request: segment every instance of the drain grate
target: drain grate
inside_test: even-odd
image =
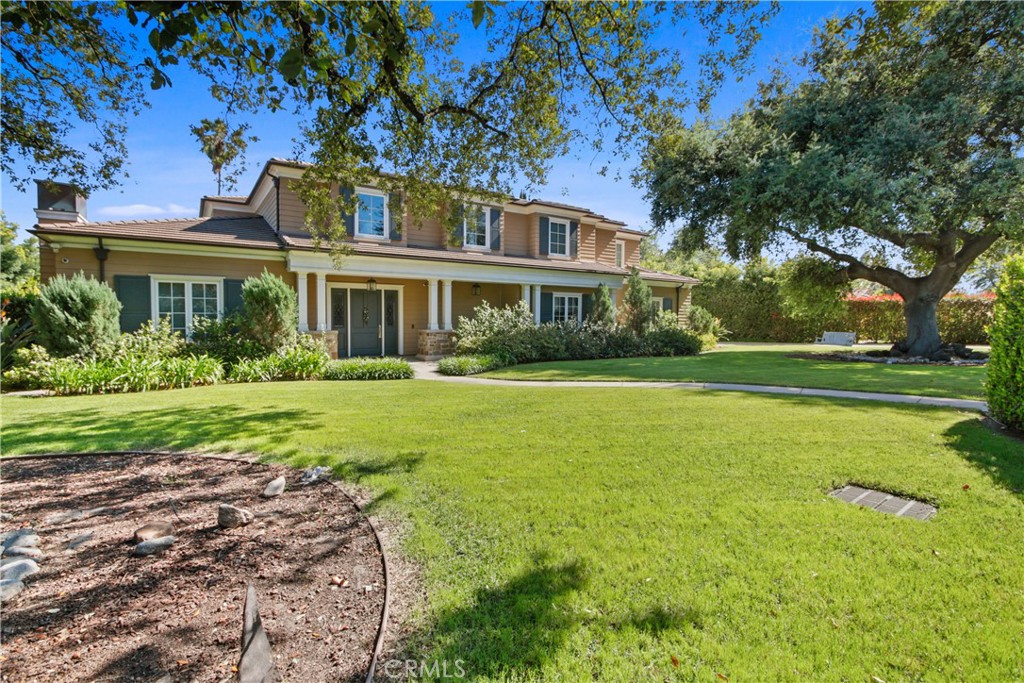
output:
[[[901,498],[884,492],[851,485],[848,485],[831,492],[831,495],[843,501],[867,507],[883,513],[893,514],[900,517],[908,517],[920,520],[929,520],[937,511],[936,507],[926,503],[910,499]]]

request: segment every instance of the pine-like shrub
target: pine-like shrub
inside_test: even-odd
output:
[[[79,273],[70,278],[60,275],[53,278],[41,287],[39,297],[32,306],[31,317],[35,327],[37,340],[54,356],[106,357],[112,352],[120,334],[119,319],[121,305],[112,289],[104,283]]]
[[[258,277],[246,278],[242,288],[243,308],[240,327],[243,335],[259,344],[268,351],[279,351],[291,346],[297,334],[297,293],[280,278],[265,271]]]
[[[601,283],[595,293],[587,322],[602,325],[613,325],[615,322],[615,317],[614,306],[609,288],[603,283]]]
[[[992,324],[989,329],[991,347],[986,388],[989,410],[996,419],[1018,430],[1024,431],[1024,253],[1010,258],[1006,263],[997,288]]]

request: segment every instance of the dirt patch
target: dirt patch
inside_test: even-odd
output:
[[[3,606],[1,677],[6,681],[150,681],[169,674],[172,681],[234,681],[240,643],[242,609],[247,582],[254,583],[279,674],[286,680],[359,680],[366,676],[384,604],[383,562],[369,524],[340,490],[325,481],[300,487],[298,470],[197,457],[137,455],[6,461],[3,466],[3,512],[14,515],[1,528],[32,527],[46,556],[38,560],[40,571],[26,579],[26,588]],[[132,531],[151,521],[171,521],[177,540],[170,549],[154,557],[132,557]],[[217,506],[224,501],[252,511],[256,518],[250,525],[225,531],[217,528]],[[268,499],[259,496],[268,480],[284,474],[288,488],[282,496]]]

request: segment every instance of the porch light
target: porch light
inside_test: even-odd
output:
[[[479,296],[481,292],[481,288],[480,284],[476,283],[474,284],[473,284],[471,289],[472,293],[472,295],[477,296]]]
[[[373,292],[377,291],[377,281],[371,277],[366,283],[368,291]]]

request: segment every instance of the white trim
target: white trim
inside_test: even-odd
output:
[[[308,277],[309,273],[305,271],[295,271],[296,281],[298,312],[298,332],[309,332],[308,317]]]
[[[324,332],[328,330],[327,312],[328,308],[326,298],[326,273],[317,273],[317,331]]]
[[[563,297],[567,300],[571,298],[576,299],[577,303],[577,322],[582,322],[582,310],[583,296],[581,293],[569,292],[552,292],[552,314],[554,322],[559,322],[555,316],[555,312],[557,309],[555,300],[559,297]],[[567,301],[566,303],[566,308],[568,308]]]
[[[375,188],[361,186],[357,186],[352,193],[356,195],[356,210],[354,216],[353,237],[361,239],[367,239],[379,241],[390,241],[390,218],[389,199],[388,194]],[[361,203],[359,199],[360,194],[382,198],[383,202],[383,223],[381,235],[362,233],[359,230],[359,218]]]
[[[567,220],[555,219],[548,217],[548,235],[547,256],[569,258],[571,251],[569,243],[570,235],[570,229],[571,221]],[[564,226],[565,230],[564,239],[564,253],[553,252],[552,247],[552,238],[553,232],[552,227],[555,223]]]
[[[452,317],[452,280],[442,280],[442,291],[444,330],[449,331],[453,330]]]
[[[428,280],[428,330],[435,331],[439,330],[438,319],[438,280],[435,278]]]
[[[617,238],[614,243],[614,258],[616,267],[625,268],[625,263],[626,259],[625,252],[625,242],[622,240]]]
[[[217,303],[216,320],[223,320],[224,296],[224,277],[168,274],[150,274],[150,320],[155,330],[160,320],[159,307],[159,283],[181,283],[187,285],[194,283],[213,284],[217,285]],[[192,310],[192,295],[190,286],[185,286],[185,336],[191,336],[193,315]]]
[[[97,237],[103,237],[105,247],[114,251],[120,251],[231,258],[240,258],[254,260],[282,261],[287,259],[288,254],[285,250],[271,249],[260,249],[249,247],[230,247],[206,245],[192,245],[175,242],[166,242],[121,239],[102,235],[90,236],[66,235],[39,229],[39,236],[52,245],[58,244],[62,247],[91,249],[96,246]]]
[[[542,296],[541,298],[542,290],[541,285],[536,284],[532,286],[533,294],[533,305],[534,321],[537,326],[541,323],[541,304]]]
[[[381,327],[381,355],[385,355],[386,343],[386,325],[384,318],[386,308],[385,291],[398,291],[397,341],[398,355],[404,355],[404,285],[377,284],[377,290],[381,292],[381,314],[382,318]],[[350,282],[327,282],[328,300],[329,300],[329,291],[335,289],[346,289],[346,312],[349,324],[346,324],[346,347],[347,357],[352,357],[351,348],[351,289],[366,289],[366,283]],[[329,307],[328,329],[334,329],[333,312],[333,307]]]

